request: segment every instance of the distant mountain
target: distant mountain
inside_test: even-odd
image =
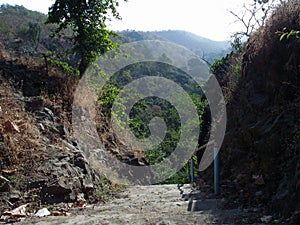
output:
[[[123,41],[127,42],[132,41],[151,40],[156,39],[165,41],[169,41],[183,46],[187,48],[196,53],[199,57],[203,58],[212,64],[215,58],[220,58],[224,56],[231,51],[230,42],[228,41],[214,41],[207,38],[202,37],[189,32],[177,30],[156,31],[150,32],[134,31],[130,30],[126,30],[119,33],[123,36]]]
[[[64,35],[55,39],[50,38],[51,31],[55,28],[55,25],[45,25],[45,23],[47,16],[41,13],[29,10],[21,6],[0,5],[0,43],[4,44],[6,48],[15,51],[17,56],[21,54],[26,54],[39,56],[43,53],[48,52],[55,52],[59,59],[66,58],[64,55],[67,49],[71,49],[73,44],[70,37],[72,36],[72,31],[70,30],[65,31]],[[131,30],[117,32],[121,35],[115,40],[121,43],[127,43],[132,41],[151,40],[156,40],[169,41],[184,46],[197,54],[201,58],[205,59],[207,62],[212,63],[215,58],[221,58],[231,51],[229,41],[214,41],[194,34],[186,31],[172,30],[148,32],[144,32]],[[76,64],[76,57],[69,51],[69,58],[68,62],[72,65]]]

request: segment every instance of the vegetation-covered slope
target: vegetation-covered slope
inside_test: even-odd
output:
[[[293,224],[299,224],[300,176],[300,91],[300,39],[296,34],[280,38],[284,28],[287,33],[300,30],[300,20],[299,16],[300,8],[299,1],[292,0],[279,6],[264,26],[252,35],[242,50],[226,57],[212,67],[221,82],[228,102],[227,107],[228,125],[224,143],[221,150],[222,164],[222,175],[223,187],[222,192],[230,196],[245,207],[258,207],[262,205],[268,206],[269,213],[273,213],[279,216],[293,216]]]
[[[52,55],[57,60],[62,60],[67,62],[74,66],[76,66],[78,62],[78,57],[74,57],[71,52],[72,42],[69,40],[73,33],[69,30],[65,31],[63,35],[54,39],[50,39],[50,34],[55,28],[55,26],[50,24],[45,25],[45,23],[47,16],[38,12],[31,11],[21,6],[2,5],[0,9],[0,38],[7,49],[14,50],[17,56],[24,55],[35,55],[39,56],[42,54]],[[151,32],[129,31],[123,31],[119,32],[120,35],[116,41],[121,43],[133,41],[150,40],[156,40],[169,41],[184,46],[197,54],[212,64],[215,58],[220,58],[230,51],[230,46],[228,41],[213,41],[185,31],[170,31]]]
[[[144,32],[138,31],[124,31],[120,32],[123,36],[131,41],[149,40],[158,39],[164,41],[172,42],[185,47],[196,53],[200,57],[204,59],[208,62],[213,63],[215,58],[220,58],[227,54],[231,49],[229,41],[214,41],[194,34],[189,32],[177,30],[167,30],[163,31]]]

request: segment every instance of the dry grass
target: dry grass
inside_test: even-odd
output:
[[[282,216],[291,216],[293,212],[298,213],[299,206],[295,197],[299,194],[297,179],[299,160],[299,101],[300,84],[299,80],[300,70],[300,42],[294,37],[281,39],[277,31],[288,30],[300,30],[300,0],[291,0],[280,5],[273,13],[265,25],[256,32],[252,34],[244,49],[243,56],[242,74],[233,97],[227,107],[228,117],[228,134],[224,142],[223,170],[226,176],[236,177],[241,173],[241,169],[254,174],[264,174],[265,183],[264,192],[269,194],[266,205],[274,212]],[[241,194],[239,199],[245,199],[250,205],[252,200],[245,194]],[[288,195],[278,199],[282,191],[288,191]],[[251,183],[248,183],[244,190],[251,187]],[[237,159],[240,163],[235,165]],[[249,193],[253,192],[249,188]]]
[[[14,174],[16,182],[27,182],[23,179],[30,179],[34,176],[36,168],[47,159],[47,154],[43,137],[40,130],[40,126],[32,114],[25,110],[25,103],[23,100],[22,86],[19,85],[27,79],[28,87],[31,88],[30,82],[37,80],[43,86],[40,95],[44,102],[44,106],[52,110],[56,116],[60,119],[60,123],[71,129],[71,109],[73,97],[73,93],[76,86],[77,78],[66,75],[57,69],[53,68],[47,72],[43,61],[35,58],[22,57],[14,61],[5,50],[0,48],[0,58],[1,62],[0,75],[0,175],[2,170],[12,170],[16,169],[18,173]],[[10,129],[6,124],[14,124],[18,130]],[[17,185],[26,187],[20,183]]]
[[[297,0],[290,0],[277,6],[273,13],[267,21],[264,27],[262,27],[256,32],[251,35],[250,40],[247,46],[248,55],[250,52],[251,56],[250,60],[262,51],[265,51],[266,55],[267,53],[271,54],[270,50],[274,45],[278,45],[280,41],[279,40],[279,36],[276,32],[281,31],[285,28],[289,31],[293,29],[298,30],[300,29],[300,2]]]
[[[37,152],[40,148],[40,144],[39,140],[40,136],[38,131],[33,120],[25,110],[23,106],[13,88],[10,84],[1,77],[0,78],[0,105],[1,109],[0,114],[0,141],[2,138],[3,146],[1,146],[0,169],[10,169],[18,167],[25,167],[26,169],[26,164],[33,159],[33,154]],[[17,127],[17,130],[11,129],[5,124],[12,123]]]
[[[246,46],[245,53],[243,57],[243,76],[245,76],[243,82],[247,83],[254,79],[263,79],[267,82],[261,82],[255,89],[262,91],[273,100],[288,99],[293,100],[296,96],[296,90],[300,87],[299,80],[299,64],[300,58],[299,54],[300,50],[299,40],[294,37],[286,38],[281,41],[278,31],[282,31],[285,27],[288,32],[292,30],[300,30],[300,18],[299,14],[300,10],[300,2],[297,0],[290,0],[279,5],[268,20],[265,26],[261,28],[251,36]]]

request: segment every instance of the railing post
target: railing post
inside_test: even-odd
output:
[[[220,150],[216,147],[214,147],[214,188],[216,196],[220,192],[219,189],[220,176],[219,172],[220,174],[219,168],[220,170],[219,165],[219,157],[218,150]]]
[[[193,158],[190,159],[190,163],[191,171],[190,169],[191,173],[191,181],[189,182],[194,183],[195,179],[194,178],[194,162]]]

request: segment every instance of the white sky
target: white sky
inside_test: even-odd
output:
[[[237,31],[242,29],[239,24],[234,23],[235,19],[227,10],[232,10],[238,13],[245,2],[253,2],[253,0],[130,0],[126,2],[119,0],[120,4],[118,10],[122,18],[122,21],[113,21],[109,27],[110,29],[117,30],[124,30],[128,29],[148,31],[171,30],[182,30],[189,31],[198,35],[215,40],[227,40],[234,31]],[[29,9],[42,12],[46,14],[48,12],[48,8],[54,3],[54,0],[0,0],[0,4],[22,5]]]

